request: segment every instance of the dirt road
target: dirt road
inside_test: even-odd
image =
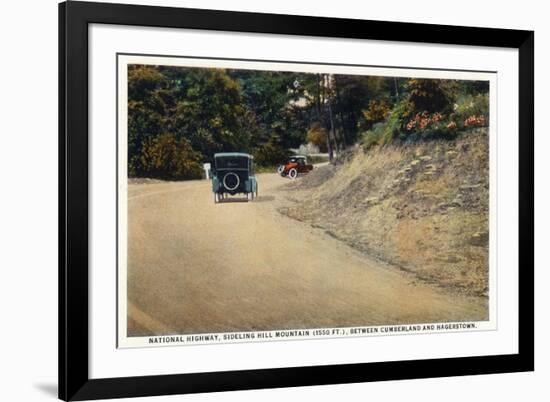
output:
[[[130,184],[128,196],[129,225],[128,252],[128,336],[301,328],[330,327],[427,322],[481,320],[486,318],[486,299],[448,295],[429,285],[416,283],[411,276],[364,255],[319,230],[281,215],[275,208],[288,194],[280,189],[289,181],[274,174],[259,174],[258,178],[260,197],[252,203],[234,202],[214,204],[209,181],[193,181],[177,183]]]

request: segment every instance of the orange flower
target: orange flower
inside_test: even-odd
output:
[[[465,127],[474,126],[484,126],[486,122],[486,120],[484,116],[477,116],[473,115],[469,117],[464,121],[464,125]]]
[[[449,122],[446,126],[446,128],[451,129],[453,129],[457,128],[457,124],[453,121]]]

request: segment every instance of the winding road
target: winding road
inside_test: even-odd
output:
[[[260,196],[253,202],[228,202],[214,204],[209,180],[197,181],[128,185],[128,336],[136,336],[304,328],[356,326],[451,321],[486,320],[487,300],[447,294],[430,285],[416,282],[409,274],[364,255],[318,229],[286,217],[277,212],[277,207],[289,193],[282,189],[289,182],[275,174],[258,174]]]

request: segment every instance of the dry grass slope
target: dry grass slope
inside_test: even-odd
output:
[[[488,287],[489,161],[487,129],[480,129],[464,134],[454,141],[434,141],[419,144],[373,148],[366,153],[358,147],[344,164],[319,168],[288,188],[292,193],[287,204],[279,210],[286,215],[324,229],[333,236],[363,251],[416,274],[419,279],[437,284],[452,291],[472,295],[487,295]]]

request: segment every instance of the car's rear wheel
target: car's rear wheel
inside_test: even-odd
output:
[[[282,175],[284,171],[284,167],[285,169],[284,165],[279,165],[277,168],[277,173],[281,174]]]
[[[298,173],[298,171],[294,168],[293,168],[289,170],[288,175],[291,179],[295,179],[297,177]]]
[[[223,183],[224,187],[228,190],[233,191],[237,189],[240,183],[240,179],[238,175],[234,172],[230,172],[225,175],[223,179]]]

